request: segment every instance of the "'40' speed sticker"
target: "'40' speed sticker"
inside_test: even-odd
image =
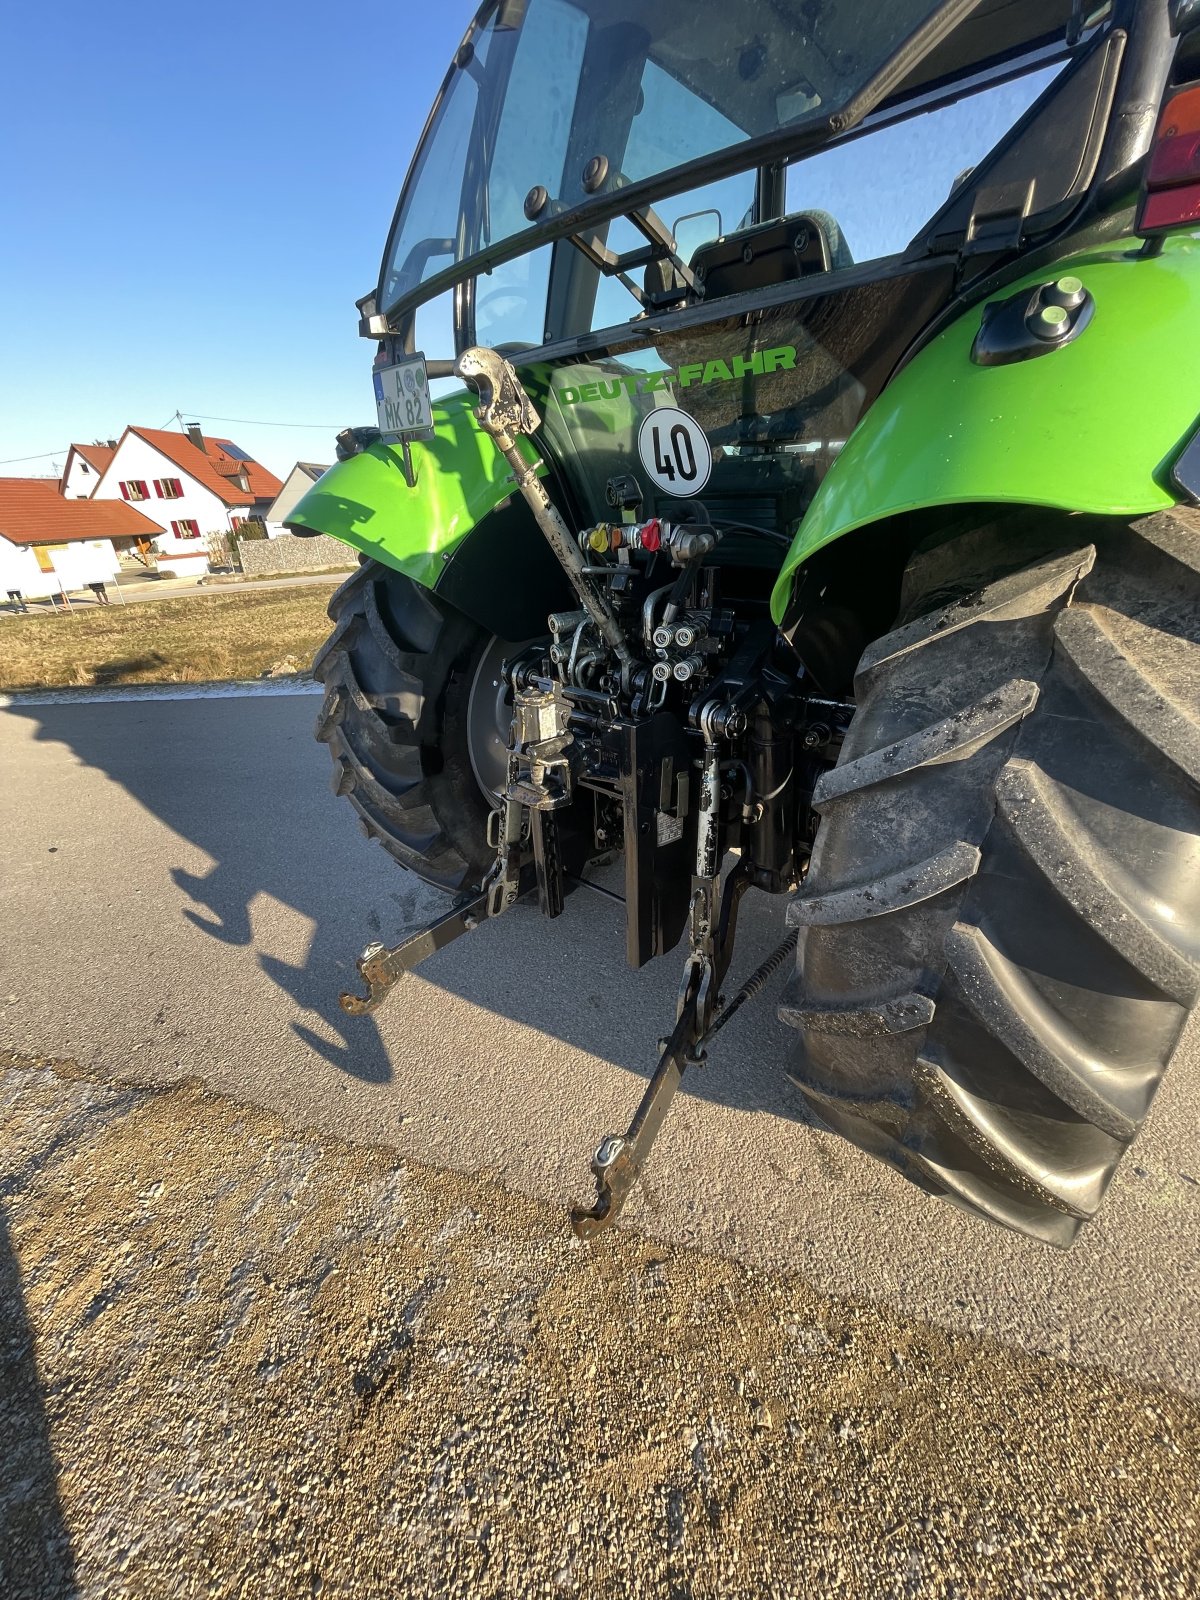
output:
[[[653,411],[645,418],[639,430],[638,449],[641,462],[657,487],[669,494],[686,498],[702,490],[710,477],[712,466],[712,452],[705,434],[693,418],[679,408],[665,407]]]

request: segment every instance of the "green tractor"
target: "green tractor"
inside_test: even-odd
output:
[[[367,835],[448,897],[445,914],[391,950],[373,944],[358,963],[369,992],[342,1005],[368,1011],[415,962],[528,896],[553,918],[602,861],[623,862],[627,960],[636,968],[685,944],[676,1018],[633,1124],[595,1153],[596,1203],[573,1217],[581,1236],[610,1224],[642,1167],[677,1084],[727,1018],[787,962],[779,1015],[795,1028],[795,1050],[780,1066],[824,1125],[936,1195],[1021,1233],[1065,1247],[1094,1211],[1142,1121],[1200,995],[1200,350],[1200,7],[1195,0],[654,0],[487,0],[466,33],[430,114],[392,222],[377,288],[359,302],[361,335],[375,342],[376,427],[350,428],[289,525],[345,540],[363,559],[329,607],[335,626],[314,667],[327,692],[316,729]],[[779,899],[780,947],[738,991],[726,994],[740,900],[750,888]]]

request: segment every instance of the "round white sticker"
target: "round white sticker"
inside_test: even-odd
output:
[[[642,422],[638,437],[638,451],[642,463],[657,488],[685,500],[700,492],[708,482],[712,467],[712,452],[705,434],[694,419],[678,408],[664,407],[653,411]]]

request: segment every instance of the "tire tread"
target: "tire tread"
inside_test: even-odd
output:
[[[1013,571],[994,528],[958,533],[963,568],[985,578],[975,589],[955,592],[955,541],[914,559],[905,583],[908,619],[866,651],[855,680],[860,704],[839,765],[816,786],[822,817],[808,879],[788,918],[803,929],[780,1016],[800,1030],[800,1053],[791,1076],[827,1123],[955,1204],[1040,1240],[1066,1246],[1098,1207],[1123,1152],[1140,1127],[1200,992],[1200,730],[1193,687],[1200,666],[1200,515],[1176,510],[1133,524],[1088,524],[1096,543],[1067,551],[1043,533],[1043,550]],[[922,579],[933,585],[930,608],[919,612]],[[911,870],[915,843],[931,851]]]
[[[366,837],[379,842],[396,861],[440,889],[453,893],[476,881],[488,861],[484,829],[487,807],[475,784],[448,770],[446,758],[445,701],[485,639],[480,630],[401,575],[368,561],[330,598],[329,613],[334,629],[315,658],[313,672],[326,688],[314,735],[331,750],[333,791],[348,800]]]

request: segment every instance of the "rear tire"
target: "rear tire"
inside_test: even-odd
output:
[[[333,595],[328,610],[335,629],[314,660],[313,673],[327,688],[315,735],[329,746],[333,761],[333,789],[351,801],[366,836],[377,839],[398,862],[441,890],[454,892],[477,884],[495,856],[486,846],[486,823],[490,807],[472,763],[468,702],[473,681],[496,643],[491,635],[401,574],[370,560]]]
[[[1052,536],[1032,513],[969,532],[914,558],[907,572],[901,625],[867,649],[856,673],[857,712],[838,766],[819,781],[814,802],[822,817],[807,881],[789,916],[801,927],[796,970],[780,1012],[802,1036],[793,1077],[823,1122],[932,1192],[1024,1234],[1065,1246],[1097,1208],[1122,1154],[1138,1131],[1200,994],[1200,513],[1177,509],[1129,525],[1057,519]]]

